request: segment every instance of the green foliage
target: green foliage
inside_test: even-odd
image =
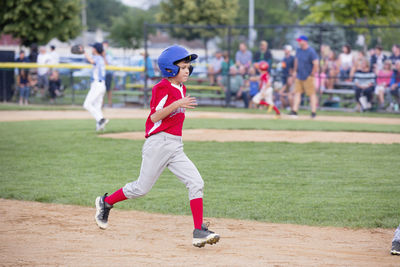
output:
[[[167,1],[161,2],[161,12],[157,15],[157,20],[162,23],[174,24],[197,25],[232,25],[238,11],[238,7],[237,0],[171,0]],[[190,40],[201,38],[204,39],[209,39],[221,34],[221,30],[215,29],[184,29],[178,27],[170,29],[172,36],[179,38],[183,38]]]
[[[310,14],[301,22],[306,23],[337,23],[347,25],[380,25],[395,24],[399,22],[400,0],[393,0],[389,1],[385,0],[371,0],[367,1],[363,0],[305,0],[303,4],[305,8],[309,8]]]
[[[254,25],[262,25],[295,24],[301,17],[305,10],[300,9],[296,1],[292,0],[271,0],[267,1],[261,0],[254,0]],[[287,43],[287,34],[292,30],[279,28],[275,29],[259,29],[257,29],[257,40],[267,40],[270,47],[282,47],[283,44]],[[249,0],[239,0],[239,9],[241,10],[235,20],[235,24],[248,25],[249,21]],[[247,35],[248,29],[242,29],[239,34]]]
[[[152,6],[148,10],[144,10],[137,8],[133,8],[127,7],[122,13],[117,16],[111,18],[112,24],[110,28],[110,33],[109,37],[113,42],[116,45],[120,47],[136,49],[143,46],[143,27],[145,22],[149,23],[154,21],[155,15],[159,10],[159,6]],[[152,32],[151,28],[149,32]]]
[[[115,0],[86,0],[87,6],[86,10],[87,16],[87,26],[89,31],[94,31],[98,28],[105,30],[109,30],[112,25],[112,17],[120,16],[123,11],[125,10],[125,6],[119,1]]]
[[[28,46],[33,43],[44,44],[48,43],[52,38],[56,38],[62,41],[66,41],[77,36],[81,30],[81,23],[80,19],[81,9],[81,4],[80,0],[37,0],[33,1],[29,0],[16,0],[8,1],[2,1],[0,12],[0,28],[2,33],[6,34],[10,34],[14,37],[20,39],[23,45]]]

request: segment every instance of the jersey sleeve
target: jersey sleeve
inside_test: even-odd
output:
[[[168,88],[167,88],[163,86],[155,86],[152,91],[152,98],[150,104],[151,113],[153,113],[164,108],[166,102],[168,98]]]

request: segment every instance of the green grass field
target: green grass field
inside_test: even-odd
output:
[[[235,142],[228,143],[206,142],[185,142],[185,151],[199,169],[205,181],[205,216],[246,219],[271,222],[329,226],[394,228],[399,222],[398,197],[400,193],[400,179],[398,172],[400,165],[400,145],[344,144],[319,143],[297,144],[281,142],[277,143]],[[54,121],[0,122],[0,164],[1,172],[0,197],[36,201],[93,206],[95,197],[106,192],[110,193],[136,178],[141,164],[141,149],[143,141],[122,140],[99,138],[94,131],[93,120],[59,120]],[[389,132],[400,133],[400,125],[382,125],[309,121],[260,120],[187,119],[184,128],[201,128],[303,130]],[[172,173],[166,170],[153,189],[146,197],[117,204],[117,208],[174,214],[190,214],[186,189]],[[144,131],[144,120],[115,120],[110,121],[107,132]]]

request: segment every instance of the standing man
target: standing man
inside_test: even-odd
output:
[[[49,56],[50,60],[49,59],[49,64],[59,64],[59,55],[56,51],[56,47],[53,45],[51,45],[50,48],[50,52]]]
[[[46,90],[47,92],[49,82],[48,79],[49,68],[45,67],[40,67],[42,68],[38,68],[38,86],[42,96],[44,97],[45,95]],[[42,46],[41,46],[39,50],[39,54],[37,57],[37,64],[49,64],[50,62],[50,58],[48,54],[47,55],[46,47]]]
[[[280,98],[280,99],[284,107],[285,107],[289,106],[292,110],[293,106],[293,93],[291,89],[293,82],[293,75],[295,57],[291,55],[292,51],[293,50],[291,45],[285,45],[284,50],[285,55],[281,63],[282,69],[282,87],[280,91],[279,90]]]
[[[112,107],[112,86],[113,72],[109,70],[106,71],[105,82],[106,90],[107,94],[108,104],[109,107]],[[103,47],[105,54],[105,59],[106,65],[112,65],[113,57],[111,51],[110,52],[108,41],[103,41]]]
[[[104,130],[108,120],[103,117],[102,106],[104,95],[106,91],[105,82],[105,65],[103,45],[100,43],[96,43],[90,46],[94,47],[93,48],[91,57],[85,50],[85,56],[88,62],[93,65],[90,90],[87,95],[83,105],[85,109],[89,111],[96,121],[96,131]]]
[[[309,46],[308,41],[308,36],[302,35],[297,39],[299,46],[296,51],[293,76],[296,80],[295,81],[295,95],[294,99],[293,108],[290,115],[297,117],[298,109],[301,101],[301,97],[302,93],[306,93],[310,99],[311,114],[311,118],[316,118],[317,99],[314,80],[314,76],[318,69],[318,56],[316,52],[313,48]]]

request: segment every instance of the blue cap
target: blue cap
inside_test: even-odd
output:
[[[92,47],[96,49],[97,53],[102,54],[103,52],[103,45],[101,43],[97,42],[96,43],[89,45]]]
[[[296,40],[296,41],[300,42],[298,41],[308,41],[308,37],[304,35],[299,36]]]

